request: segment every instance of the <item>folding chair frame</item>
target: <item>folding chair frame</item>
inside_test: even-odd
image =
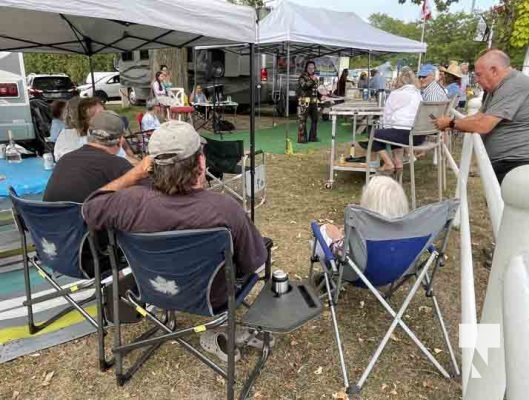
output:
[[[206,170],[206,176],[208,177],[210,190],[220,189],[223,192],[227,192],[229,193],[242,203],[243,208],[247,213],[251,213],[248,205],[248,201],[246,193],[246,168],[249,157],[246,153],[241,160],[241,173],[235,175],[227,173],[223,173],[225,174],[234,175],[226,179],[220,179],[214,175],[208,170]],[[261,196],[261,200],[254,206],[256,208],[262,206],[266,201],[266,184],[260,192]],[[260,156],[261,160],[261,165],[265,166],[265,153],[261,150],[257,150],[254,156]],[[236,190],[230,185],[236,182],[237,180],[241,180],[241,188],[240,192]]]
[[[428,259],[418,264],[416,270],[400,279],[406,280],[410,277],[415,276],[416,280],[398,311],[395,311],[387,301],[388,295],[382,293],[375,287],[371,283],[362,271],[347,254],[337,262],[335,257],[323,239],[316,222],[312,222],[312,229],[315,240],[314,241],[309,276],[312,282],[314,273],[314,263],[319,262],[322,267],[325,283],[325,288],[331,312],[344,383],[348,394],[359,393],[398,324],[445,378],[451,377],[430,352],[405,323],[402,318],[418,289],[422,284],[426,296],[431,298],[447,349],[450,355],[455,375],[460,374],[455,355],[433,288],[433,279],[439,267],[444,266],[444,256],[448,242],[448,238],[452,222],[451,220],[445,228],[442,246],[440,251],[430,248],[430,255]],[[393,318],[392,322],[383,339],[377,348],[357,384],[353,387],[349,386],[341,341],[334,307],[338,304],[338,297],[342,288],[343,276],[343,271],[345,264],[349,265],[365,285]],[[328,263],[321,261],[316,253],[316,247],[319,242]],[[402,285],[399,282],[389,295]],[[431,275],[427,274],[433,264],[433,269]],[[321,284],[317,289],[323,289]]]
[[[22,216],[13,205],[13,216],[20,235],[23,259],[23,270],[26,299],[22,304],[27,307],[29,333],[33,335],[49,326],[73,310],[78,311],[86,321],[96,328],[98,339],[98,357],[99,367],[102,372],[113,366],[114,360],[105,358],[104,338],[106,334],[105,330],[107,323],[103,315],[101,274],[97,248],[93,236],[86,233],[94,263],[94,278],[84,280],[68,286],[61,286],[43,266],[37,256],[30,256],[28,248],[26,235],[28,232]],[[37,325],[34,318],[33,306],[42,302],[54,299],[63,297],[69,305],[46,320]],[[36,297],[32,297],[30,274],[30,267],[35,268],[38,273],[56,291]],[[82,306],[96,299],[97,316],[95,320]],[[94,290],[95,294],[78,302],[72,298],[72,294],[89,290]],[[10,196],[18,197],[14,189],[10,187]]]
[[[216,316],[208,322],[181,329],[177,329],[175,313],[170,311],[164,311],[165,317],[163,321],[156,317],[153,312],[140,304],[134,293],[127,291],[126,297],[120,297],[118,285],[113,285],[113,295],[115,322],[113,351],[115,355],[115,372],[118,385],[123,386],[143,364],[147,361],[157,348],[167,341],[176,341],[188,352],[196,357],[223,378],[227,380],[227,400],[235,399],[235,331],[237,322],[235,313],[236,309],[235,298],[235,267],[232,260],[232,252],[227,248],[224,253],[225,261],[225,273],[227,284],[227,292],[228,306],[226,311]],[[228,338],[227,349],[228,358],[227,369],[224,369],[191,345],[185,338],[191,335],[219,327],[227,323],[227,334]],[[128,344],[122,344],[121,325],[119,317],[119,299],[135,308],[138,312],[155,325],[154,327]],[[240,393],[239,399],[247,399],[252,387],[270,355],[270,332],[263,331],[263,346],[260,357],[255,364]],[[116,251],[118,246],[115,232],[109,229],[109,252],[111,260],[113,278],[116,282],[118,278],[117,259]],[[128,370],[123,371],[123,358],[127,353],[144,347],[148,347]],[[265,276],[262,280],[269,281],[271,274],[271,268],[270,249],[268,249],[268,258],[265,264]],[[244,300],[241,304],[248,307]]]
[[[410,171],[411,191],[412,209],[416,209],[415,165],[414,167],[415,160],[414,151],[418,150],[427,151],[434,149],[435,153],[434,157],[437,159],[438,187],[439,200],[442,200],[443,188],[443,178],[445,174],[443,170],[444,166],[442,144],[443,146],[442,136],[441,132],[433,127],[430,129],[422,129],[415,127],[418,123],[421,114],[420,111],[425,108],[434,108],[436,112],[439,107],[445,107],[442,113],[435,113],[439,116],[446,114],[450,103],[448,102],[421,102],[417,114],[414,125],[410,131],[408,144],[404,144],[376,138],[373,129],[369,139],[366,157],[366,162],[369,166],[373,141],[408,149],[409,153],[409,163]],[[428,143],[415,146],[413,143],[414,136],[432,136],[436,139],[433,143],[429,144]],[[366,173],[366,182],[369,181],[371,171],[367,168]],[[402,184],[402,173],[399,178]]]

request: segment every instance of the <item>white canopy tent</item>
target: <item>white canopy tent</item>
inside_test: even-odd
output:
[[[365,53],[369,54],[391,52],[402,53],[421,53],[426,51],[427,45],[423,43],[389,33],[374,27],[360,18],[353,12],[344,12],[306,6],[294,3],[288,0],[281,0],[277,6],[259,23],[259,53],[286,53],[287,61],[286,93],[289,93],[291,55],[304,54],[310,57],[317,57],[332,54],[351,56]],[[288,117],[288,106],[285,113]]]
[[[251,7],[239,6],[220,0],[117,0],[93,0],[89,2],[81,0],[3,0],[0,4],[0,49],[7,51],[43,52],[91,54],[128,51],[151,48],[175,47],[222,44],[231,42],[254,43],[256,39],[255,11]]]
[[[266,48],[266,45],[287,42],[299,49],[304,49],[317,47],[322,50],[326,49],[335,51],[360,50],[364,52],[398,52],[417,53],[426,51],[426,44],[388,33],[372,26],[352,12],[339,12],[326,9],[303,6],[287,0],[283,0],[259,24],[259,44],[260,48]]]
[[[84,0],[1,0],[0,5],[0,51],[68,53],[83,54],[89,57],[99,53],[112,53],[148,49],[234,43],[249,43],[250,51],[253,55],[256,38],[256,14],[253,8],[235,5],[223,0]],[[254,175],[255,127],[254,110],[252,101],[250,124],[251,184],[251,217],[254,218],[254,201],[253,190]],[[254,99],[255,74],[251,73],[252,82],[250,95]],[[255,69],[252,61],[249,69]]]

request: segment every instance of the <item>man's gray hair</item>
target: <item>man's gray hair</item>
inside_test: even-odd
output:
[[[495,66],[499,67],[506,68],[510,66],[510,59],[508,55],[502,51],[497,49],[492,49],[487,51],[478,58],[482,60],[487,64],[491,66]]]
[[[408,201],[405,193],[402,187],[398,182],[391,178],[386,176],[374,176],[363,189],[360,205],[365,208],[376,212],[388,218],[397,218],[406,215],[409,211]]]

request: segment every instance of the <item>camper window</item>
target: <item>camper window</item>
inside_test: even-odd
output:
[[[123,61],[133,61],[133,52],[123,52],[121,55],[122,62]]]
[[[149,51],[147,50],[140,50],[139,54],[140,58],[140,60],[148,60],[149,58]]]

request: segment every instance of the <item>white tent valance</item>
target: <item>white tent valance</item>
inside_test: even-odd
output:
[[[356,49],[368,52],[407,52],[414,53],[426,51],[426,44],[388,33],[372,26],[352,12],[341,12],[320,8],[309,7],[283,0],[259,24],[259,46],[286,42],[300,46],[310,47],[317,46],[335,49]]]
[[[119,52],[153,48],[177,47],[231,43],[254,43],[256,39],[256,12],[250,7],[234,5],[222,0],[93,0],[3,0],[0,4],[0,50],[10,51],[70,53],[89,54]]]

